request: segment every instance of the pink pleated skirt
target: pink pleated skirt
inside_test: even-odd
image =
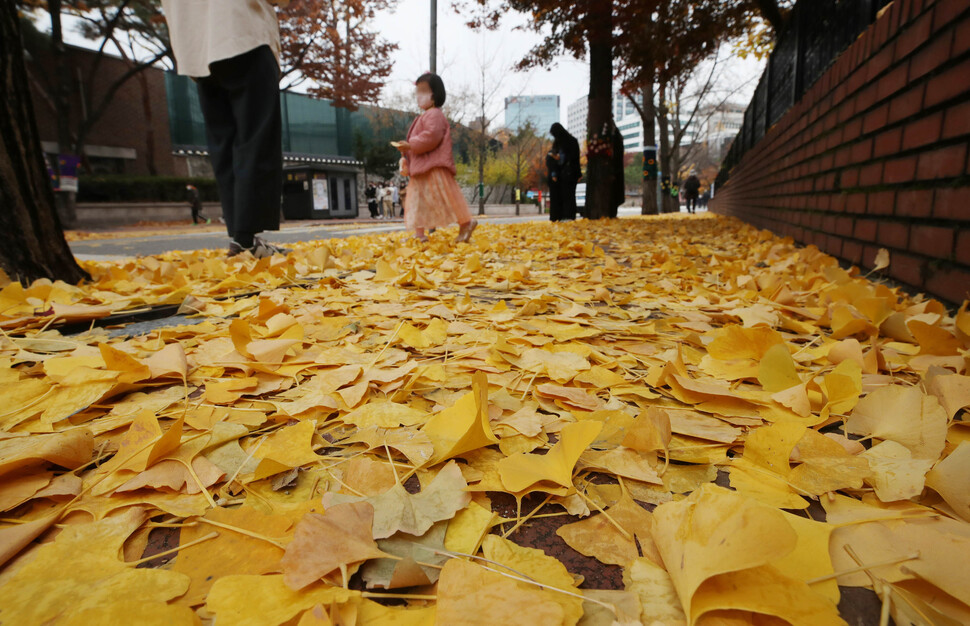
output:
[[[457,223],[462,225],[472,219],[464,196],[452,173],[447,168],[439,167],[422,174],[412,176],[408,185],[404,205],[404,218],[406,227],[410,230],[420,229],[441,228]]]

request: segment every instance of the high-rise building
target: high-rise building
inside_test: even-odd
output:
[[[539,136],[548,136],[551,125],[560,122],[560,97],[555,95],[533,95],[529,96],[514,96],[505,98],[505,126],[513,131],[517,131],[526,124],[531,124]]]
[[[583,96],[567,106],[567,123],[566,127],[569,133],[575,137],[581,144],[586,140],[587,130],[588,104],[588,96]]]

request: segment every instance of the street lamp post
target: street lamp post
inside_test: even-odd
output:
[[[436,50],[437,28],[437,0],[430,0],[430,72],[437,73],[436,68]]]

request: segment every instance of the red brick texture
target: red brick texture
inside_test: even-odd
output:
[[[965,0],[895,0],[743,158],[711,202],[712,210],[795,239],[862,267],[870,268],[879,247],[890,249],[892,261],[887,273],[896,280],[955,304],[970,297],[970,84],[970,4]]]
[[[149,161],[153,159],[157,175],[187,175],[185,159],[173,157],[164,71],[154,67],[143,71],[144,85],[138,77],[127,80],[112,97],[103,114],[88,132],[85,145],[135,149],[135,159],[125,160],[124,175],[150,175]],[[40,55],[28,64],[35,113],[42,141],[57,143],[57,121],[52,103],[39,87],[43,75],[53,75],[53,62],[49,55]],[[105,54],[91,84],[90,99],[95,106],[101,103],[110,86],[130,68],[124,60]],[[72,77],[90,76],[96,55],[90,50],[68,46],[68,57]],[[80,97],[80,91],[75,81],[70,103],[71,129],[77,129],[79,113],[83,108]],[[153,139],[152,159],[149,159],[149,134]]]

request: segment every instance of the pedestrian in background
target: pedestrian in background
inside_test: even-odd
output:
[[[193,185],[189,184],[186,187],[190,208],[192,216],[193,224],[204,223],[211,223],[211,220],[202,216],[202,206],[198,189]]]
[[[385,219],[391,219],[393,216],[393,201],[392,192],[388,183],[384,182],[381,186],[381,205],[383,217]]]
[[[549,130],[554,139],[552,151],[559,155],[559,189],[561,197],[561,209],[557,215],[551,212],[550,217],[551,221],[574,220],[577,212],[576,195],[576,186],[581,177],[580,151],[578,141],[560,123],[554,123]]]
[[[368,183],[365,192],[365,196],[368,208],[371,218],[376,219],[380,219],[380,215],[378,211],[377,198],[377,189],[375,183]]]
[[[401,171],[411,177],[404,214],[406,227],[415,232],[415,239],[428,242],[426,231],[459,223],[459,231],[456,242],[468,242],[478,223],[471,216],[464,196],[455,178],[456,170],[453,157],[450,124],[441,109],[446,99],[446,91],[442,79],[435,73],[425,73],[415,81],[415,95],[418,105],[423,111],[410,126],[406,141],[394,143],[402,154]]]
[[[684,183],[684,197],[686,201],[687,209],[688,213],[692,214],[695,213],[699,196],[700,182],[699,178],[692,171]]]

